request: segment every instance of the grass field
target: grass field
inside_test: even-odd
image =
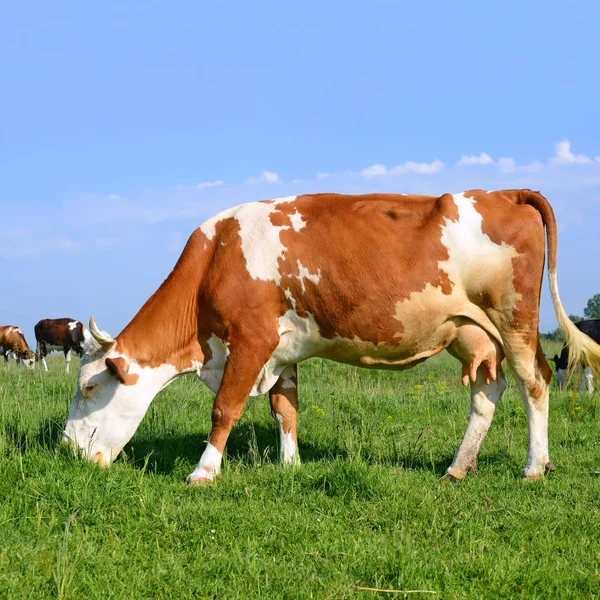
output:
[[[212,394],[192,376],[178,381],[158,395],[125,452],[109,470],[81,462],[57,446],[76,379],[77,360],[70,376],[63,374],[63,356],[50,359],[50,373],[0,368],[0,598],[375,598],[592,598],[600,596],[600,410],[585,394],[551,392],[550,451],[557,470],[543,481],[524,482],[518,477],[527,453],[527,431],[523,404],[511,379],[480,455],[479,474],[454,485],[440,480],[461,439],[468,417],[468,392],[459,384],[460,365],[445,354],[404,373],[357,370],[315,359],[300,366],[299,444],[303,466],[284,470],[277,465],[277,431],[265,397],[251,399],[230,438],[222,478],[209,487],[191,488],[182,482],[198,461],[209,431]],[[360,587],[437,592],[405,595],[364,591]]]

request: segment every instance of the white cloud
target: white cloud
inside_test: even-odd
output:
[[[207,189],[208,188],[215,187],[223,185],[224,182],[221,180],[217,180],[215,181],[207,182],[203,182],[199,183],[196,185],[196,189],[201,190]]]
[[[412,161],[408,161],[401,165],[398,165],[388,170],[388,175],[395,175],[412,172],[420,174],[432,174],[437,172],[444,168],[444,163],[439,160],[435,160],[430,163],[417,163]]]
[[[529,163],[525,166],[519,167],[520,170],[528,173],[538,173],[542,172],[544,168],[544,164],[538,160],[534,160]]]
[[[498,166],[500,171],[505,172],[511,172],[515,170],[516,166],[514,159],[510,157],[503,157],[498,160]]]
[[[461,166],[472,165],[484,165],[493,163],[492,159],[486,152],[481,152],[479,156],[469,156],[463,155],[460,159],[455,165],[459,167]]]
[[[407,173],[430,174],[438,172],[445,166],[443,162],[439,160],[435,160],[430,163],[419,163],[412,161],[408,161],[403,164],[387,169],[383,164],[375,164],[362,170],[360,174],[365,177],[373,177],[387,175],[393,176]]]
[[[385,166],[380,164],[375,164],[366,168],[361,171],[361,175],[367,177],[371,177],[384,175],[388,172]]]
[[[270,183],[281,183],[278,173],[265,170],[259,177],[251,177],[246,180],[246,183],[250,184],[254,184],[263,182]]]
[[[316,175],[316,179],[317,181],[321,181],[330,177],[330,173],[324,172],[318,172]]]
[[[589,157],[582,155],[575,155],[571,150],[571,144],[569,140],[565,140],[558,142],[555,146],[555,156],[551,158],[550,163],[553,164],[567,164],[571,163],[586,164],[592,162]]]
[[[121,197],[117,194],[113,194],[115,193],[111,194],[110,193],[109,198],[111,200],[117,200]]]
[[[277,173],[265,170],[259,177],[251,177],[245,181],[247,183],[251,183],[251,184],[263,182],[272,183],[279,183],[280,181],[279,177]]]
[[[278,174],[274,172],[266,171],[266,170],[262,173],[261,178],[265,181],[271,183],[278,183],[280,180]]]

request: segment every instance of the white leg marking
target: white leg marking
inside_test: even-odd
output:
[[[300,464],[300,462],[297,445],[293,438],[291,430],[287,433],[284,432],[283,425],[283,416],[277,413],[275,416],[279,424],[280,440],[280,460],[283,465],[295,465]]]
[[[45,357],[42,357],[42,360],[43,366],[46,372],[47,370],[48,372],[48,369]]]
[[[219,474],[221,465],[222,455],[209,441],[196,468],[187,478],[187,482],[190,483],[199,480],[205,480],[212,481],[215,476]]]
[[[66,360],[65,367],[65,371],[68,375],[69,372],[71,356],[71,350],[69,350],[65,356],[65,362]]]
[[[584,378],[586,382],[587,391],[591,394],[594,390],[593,381],[593,373],[591,368],[590,367],[586,367],[584,371]]]
[[[529,396],[523,383],[519,383],[526,410],[528,423],[529,439],[528,453],[526,465],[522,471],[522,477],[535,477],[544,475],[546,466],[549,462],[548,435],[548,425],[549,389],[547,385],[544,391],[543,398],[537,401]]]
[[[499,371],[497,380],[485,385],[481,369],[478,369],[476,381],[471,383],[471,409],[469,421],[462,441],[458,449],[452,464],[446,472],[457,479],[463,479],[469,467],[475,467],[476,462],[480,447],[490,425],[498,402],[506,387],[506,381]]]

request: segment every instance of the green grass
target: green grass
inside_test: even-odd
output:
[[[86,464],[57,447],[77,374],[76,359],[70,376],[64,375],[62,357],[52,357],[49,372],[0,369],[0,598],[350,598],[405,597],[359,590],[354,586],[438,592],[405,596],[432,598],[590,598],[600,596],[600,410],[583,394],[551,392],[550,448],[557,471],[541,482],[522,482],[519,476],[527,448],[524,407],[512,380],[503,398],[479,458],[479,474],[454,485],[440,480],[461,439],[468,417],[468,392],[459,384],[460,365],[445,354],[404,373],[357,370],[315,359],[300,366],[299,444],[303,466],[284,470],[277,465],[277,431],[265,397],[251,399],[230,438],[221,480],[206,488],[188,488],[183,481],[196,465],[209,432],[212,394],[193,377],[179,380],[158,395],[125,453],[109,470]]]

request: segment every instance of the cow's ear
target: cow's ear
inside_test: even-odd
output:
[[[129,370],[129,361],[122,357],[112,358],[105,358],[105,362],[108,372],[119,381],[124,384],[127,382],[127,378]]]

